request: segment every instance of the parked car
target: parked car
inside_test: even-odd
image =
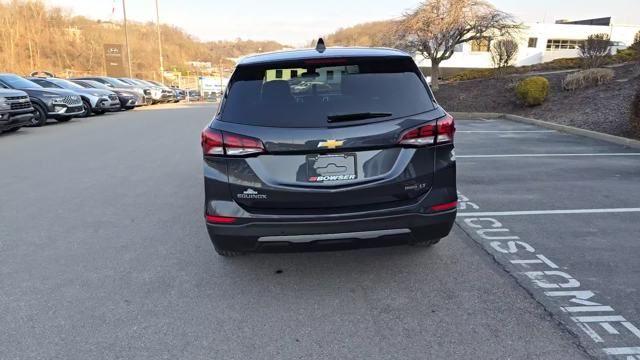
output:
[[[178,102],[175,90],[161,83],[155,81],[149,80],[142,80],[153,85],[155,85],[162,89],[163,98],[166,99],[163,101],[174,103]]]
[[[219,97],[219,95],[215,92],[205,92],[204,95],[204,100],[208,102],[217,102]]]
[[[111,77],[95,76],[90,76],[86,77],[79,77],[70,80],[90,80],[98,82],[103,84],[111,89],[119,90],[132,91],[140,97],[139,102],[135,105],[150,105],[152,101],[150,90],[146,89],[141,86],[137,85],[131,85],[127,83]]]
[[[120,110],[120,102],[117,95],[113,92],[108,90],[94,89],[87,89],[68,80],[50,77],[46,78],[36,77],[27,78],[45,88],[49,88],[66,89],[77,93],[81,96],[84,108],[84,112],[80,117],[87,117],[93,114],[103,114],[109,111],[116,111]]]
[[[70,81],[83,87],[89,89],[97,89],[106,90],[114,92],[117,96],[120,103],[120,108],[123,110],[129,110],[133,109],[137,106],[141,106],[143,102],[137,94],[132,91],[123,90],[112,88],[110,88],[103,84],[96,81],[90,80],[70,80]]]
[[[0,75],[0,84],[7,88],[25,91],[29,96],[33,107],[35,111],[35,117],[32,123],[33,126],[41,126],[45,124],[48,118],[52,118],[60,122],[68,122],[71,118],[83,115],[84,109],[80,95],[71,91],[62,89],[46,89],[35,83],[17,75],[4,73]]]
[[[181,101],[186,100],[186,91],[182,89],[180,89],[176,87],[172,87],[173,91],[174,90],[176,98],[176,102],[180,102]]]
[[[151,104],[157,104],[165,101],[163,97],[162,89],[156,86],[142,81],[137,79],[127,78],[119,78],[117,79],[133,86],[140,86],[145,90],[145,94],[149,95],[151,99]]]
[[[449,234],[456,216],[457,197],[454,140],[454,120],[436,101],[422,74],[410,55],[393,49],[328,48],[273,53],[247,57],[240,61],[231,78],[228,91],[214,119],[202,132],[205,195],[204,206],[207,229],[216,251],[223,257],[267,249],[319,249],[332,247],[376,246],[391,240],[432,245]],[[297,95],[292,91],[293,81],[266,76],[275,73],[289,73],[291,69],[304,72],[311,81],[322,81],[330,90]],[[334,74],[329,82],[328,71]]]
[[[23,91],[8,89],[0,86],[0,133],[13,132],[21,128],[21,127],[31,125],[34,118],[34,110],[28,95]]]
[[[201,96],[199,91],[197,90],[187,90],[187,100],[190,101],[199,101],[201,100]]]

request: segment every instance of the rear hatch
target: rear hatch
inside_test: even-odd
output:
[[[404,135],[425,124],[434,124],[446,114],[434,103],[423,78],[410,57],[377,58],[342,58],[240,66],[234,74],[220,112],[209,131],[219,138],[222,155],[226,157],[230,193],[237,203],[248,209],[278,211],[293,209],[352,211],[364,210],[391,203],[410,202],[428,192],[433,181],[435,147],[403,146],[399,143]]]

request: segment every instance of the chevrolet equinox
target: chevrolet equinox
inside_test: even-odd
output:
[[[454,138],[454,119],[439,106],[418,67],[407,53],[391,49],[351,48],[325,48],[321,42],[317,49],[287,51],[252,56],[242,59],[233,74],[214,119],[201,133],[201,142],[204,158],[205,199],[204,214],[209,235],[217,252],[223,256],[275,249],[316,249],[379,246],[391,240],[412,244],[432,245],[449,234],[455,218],[457,202]]]

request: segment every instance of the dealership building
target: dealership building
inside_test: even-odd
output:
[[[609,17],[574,21],[560,20],[555,23],[540,23],[526,24],[516,37],[519,44],[519,51],[513,65],[522,66],[546,62],[561,58],[579,57],[578,45],[590,35],[604,33],[609,35],[612,42],[612,53],[627,47],[633,43],[635,34],[640,30],[640,25],[631,25],[615,24]],[[458,45],[452,57],[440,64],[442,74],[449,72],[473,68],[489,68],[493,67],[489,50],[491,39],[487,38],[482,40]],[[428,69],[431,65],[429,60],[417,54],[416,59],[420,67]]]

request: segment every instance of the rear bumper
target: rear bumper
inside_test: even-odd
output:
[[[345,219],[335,219],[319,221],[290,221],[262,220],[239,224],[215,224],[207,223],[207,229],[215,247],[226,250],[247,252],[262,251],[280,251],[327,250],[366,247],[373,247],[403,243],[410,243],[414,241],[445,238],[449,233],[456,217],[456,209],[444,212],[427,214],[412,213],[384,216],[374,216]]]

